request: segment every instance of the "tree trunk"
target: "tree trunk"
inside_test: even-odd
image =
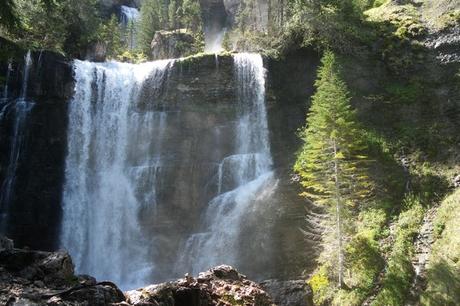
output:
[[[335,140],[333,140],[334,160],[335,187],[336,197],[336,225],[337,229],[338,251],[338,287],[341,288],[343,287],[343,261],[344,261],[342,241],[342,230],[341,207],[341,199],[339,185],[339,179],[338,175],[339,173],[337,155],[337,145]]]

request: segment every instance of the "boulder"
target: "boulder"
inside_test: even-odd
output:
[[[86,52],[86,60],[97,62],[103,62],[106,60],[107,54],[107,45],[104,43],[100,42],[96,42],[91,44]]]
[[[154,60],[167,59],[183,57],[190,55],[194,53],[199,50],[194,50],[194,46],[195,40],[192,34],[185,29],[179,29],[172,31],[157,31],[151,43],[151,58]]]
[[[123,302],[125,297],[115,284],[108,282],[97,283],[94,278],[87,276],[75,277],[73,264],[70,256],[65,252],[46,252],[8,248],[0,249],[0,305],[87,305],[102,306]]]
[[[12,250],[14,245],[12,240],[4,236],[0,236],[0,252],[6,251],[10,251]]]
[[[454,177],[452,182],[454,187],[457,188],[459,188],[460,186],[460,174]]]
[[[281,306],[314,306],[312,298],[313,296],[312,291],[310,287],[305,280],[268,280],[261,283],[262,288],[264,288],[273,298],[276,305]]]
[[[229,266],[222,265],[202,273],[196,278],[187,275],[183,278],[176,281],[150,286],[136,290],[126,292],[127,302],[132,305],[190,306],[237,305],[272,306],[272,301],[268,294],[257,284],[249,280],[235,269]]]

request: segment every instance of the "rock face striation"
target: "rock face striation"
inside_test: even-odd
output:
[[[222,265],[200,274],[196,278],[187,275],[176,281],[153,285],[123,293],[116,285],[108,281],[98,282],[92,277],[84,275],[76,276],[74,272],[74,267],[70,256],[64,252],[57,252],[53,253],[12,248],[11,244],[7,243],[7,248],[3,248],[6,238],[1,238],[2,244],[0,250],[0,304],[5,305],[89,305],[94,306],[117,305],[158,306],[186,306],[237,305],[269,306],[274,305],[271,298],[261,286],[251,281],[230,266]],[[297,304],[298,300],[290,299],[291,305],[311,305],[302,303]],[[306,289],[305,293],[311,292]]]

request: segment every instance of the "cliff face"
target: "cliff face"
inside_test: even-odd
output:
[[[33,52],[31,56],[32,62],[24,102],[17,99],[24,86],[24,53],[19,51],[14,58],[3,60],[0,65],[2,76],[6,76],[8,68],[8,61],[10,61],[9,79],[2,82],[3,88],[8,81],[8,97],[1,99],[0,142],[3,144],[0,149],[0,178],[3,196],[11,190],[10,199],[2,199],[1,209],[5,228],[1,228],[15,238],[20,246],[26,245],[34,248],[53,249],[57,247],[57,236],[59,229],[61,209],[60,205],[66,147],[67,113],[67,101],[71,95],[73,84],[71,66],[65,58],[49,52]]]
[[[157,272],[161,280],[178,274],[174,267],[178,251],[190,232],[200,231],[199,221],[208,202],[215,194],[217,187],[209,184],[222,157],[231,154],[235,135],[226,132],[226,127],[233,125],[235,114],[236,88],[232,56],[205,55],[176,63],[170,72],[160,98],[148,80],[141,92],[142,97],[135,106],[140,115],[159,109],[169,112],[165,137],[164,155],[169,159],[162,175],[157,196],[161,203],[154,212],[144,207],[139,217],[145,235],[160,243],[161,252],[152,247],[151,258],[159,268]],[[266,60],[264,65],[267,69],[267,111],[270,142],[276,178],[274,197],[259,205],[265,207],[260,214],[247,221],[241,230],[246,233],[244,241],[240,242],[239,260],[241,264],[239,268],[250,276],[258,279],[269,278],[296,278],[306,266],[312,268],[314,254],[312,246],[306,243],[298,228],[302,227],[305,205],[304,200],[298,197],[297,187],[290,182],[290,170],[298,143],[295,131],[303,124],[308,97],[311,93],[318,59],[316,53],[294,53],[284,61]],[[26,99],[34,102],[21,133],[26,136],[15,173],[15,181],[11,203],[1,208],[8,221],[8,227],[3,231],[16,240],[19,246],[28,246],[38,249],[55,249],[59,247],[65,162],[67,147],[68,104],[73,93],[72,66],[65,59],[50,53],[33,53]],[[0,136],[9,145],[2,148],[0,177],[3,183],[7,180],[7,170],[11,160],[10,153],[14,143],[15,112],[6,112],[1,121]],[[13,63],[8,85],[9,97],[1,105],[14,104],[21,90],[23,69],[21,53]],[[266,240],[256,241],[262,231],[266,231]],[[216,127],[220,128],[223,136],[216,137]],[[1,70],[6,72],[7,62],[3,60]],[[296,78],[298,82],[284,82],[289,78]]]

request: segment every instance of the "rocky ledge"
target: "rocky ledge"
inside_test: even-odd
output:
[[[103,306],[107,305],[168,306],[209,306],[213,305],[222,306],[239,305],[270,306],[275,305],[269,295],[262,286],[251,281],[230,266],[222,265],[200,274],[196,278],[188,275],[176,281],[153,285],[123,293],[115,284],[106,281],[98,282],[93,277],[85,275],[75,275],[71,257],[65,252],[52,252],[34,251],[26,249],[15,249],[11,240],[0,237],[0,305],[16,306],[23,305],[80,305]],[[308,298],[309,288],[298,284],[293,290],[283,288],[288,286],[288,282],[277,283],[273,281],[268,281],[266,289],[280,295],[286,294],[286,299],[278,295],[277,300],[281,301],[280,305],[311,305]],[[292,300],[297,294],[298,300]]]

